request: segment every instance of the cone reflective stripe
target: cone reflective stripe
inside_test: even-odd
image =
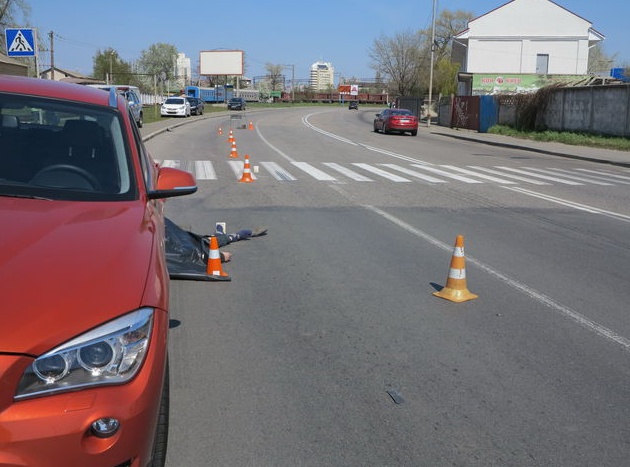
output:
[[[442,290],[433,293],[435,296],[456,302],[462,302],[478,298],[478,295],[473,294],[467,289],[465,265],[464,238],[462,235],[457,235],[456,242],[453,251],[451,262],[446,285]]]
[[[231,158],[237,158],[239,157],[238,154],[235,141],[232,141],[231,146],[231,148],[229,156]]]
[[[217,237],[213,236],[210,239],[209,254],[207,264],[207,275],[212,276],[216,280],[222,280],[227,281],[231,280],[230,276],[223,271],[221,261]]]
[[[243,173],[241,178],[238,182],[245,182],[249,183],[254,181],[253,176],[252,178],[249,160],[249,156],[245,154],[245,160]]]

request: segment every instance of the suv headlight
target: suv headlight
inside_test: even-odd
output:
[[[36,359],[26,370],[22,376],[15,396],[15,400],[93,386],[124,383],[134,377],[145,358],[150,338],[153,320],[153,309],[143,308],[116,319],[92,330],[50,351]]]

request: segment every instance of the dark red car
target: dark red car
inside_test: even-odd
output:
[[[167,340],[169,325],[169,282],[164,247],[165,239],[164,198],[196,192],[196,182],[190,173],[171,168],[159,168],[147,152],[125,98],[115,92],[41,79],[0,76],[0,311],[0,465],[51,467],[162,467],[165,463],[169,407]]]
[[[418,126],[418,119],[410,110],[404,109],[391,109],[387,108],[377,114],[374,120],[373,127],[375,132],[381,131],[386,134],[392,132],[396,132],[403,133],[408,132],[413,136],[417,136]]]

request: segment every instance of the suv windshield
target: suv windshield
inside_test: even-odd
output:
[[[125,139],[119,114],[113,109],[85,104],[28,96],[0,93],[0,150],[2,154],[0,161],[0,196],[41,197],[51,199],[80,200],[108,200],[135,199],[136,192]]]

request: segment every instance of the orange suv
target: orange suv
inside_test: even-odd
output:
[[[2,289],[0,340],[0,466],[75,467],[162,467],[165,462],[168,428],[169,387],[168,380],[169,279],[164,252],[165,231],[164,198],[195,193],[197,184],[190,173],[171,168],[160,168],[147,153],[125,98],[114,90],[108,92],[83,86],[40,79],[0,76],[0,212],[0,282]]]

